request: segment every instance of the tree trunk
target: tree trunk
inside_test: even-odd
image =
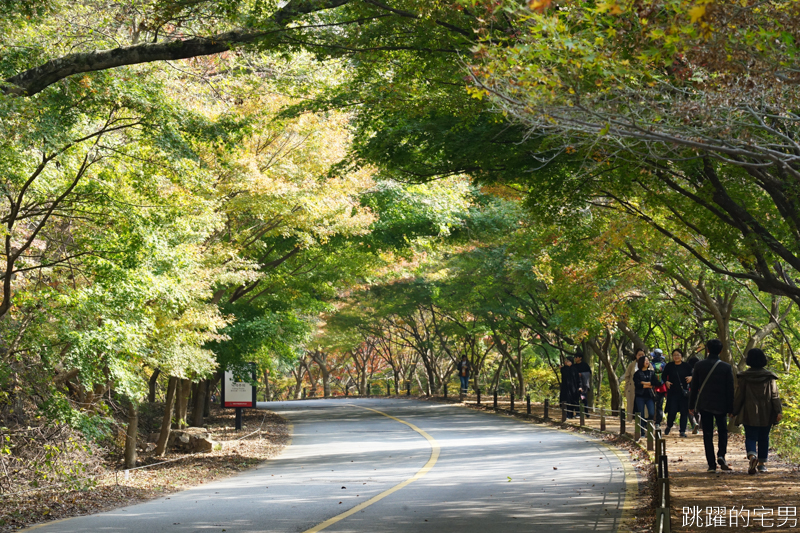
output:
[[[131,400],[128,407],[128,421],[124,454],[124,464],[126,469],[134,468],[136,466],[137,456],[138,424],[138,404]]]
[[[192,382],[188,379],[180,379],[178,387],[178,393],[176,397],[177,403],[177,427],[180,429],[187,427],[187,414],[189,397],[191,393],[191,388]]]
[[[423,390],[426,390],[425,387],[422,383],[420,377],[420,373],[416,372],[415,371],[414,376],[418,386],[419,391],[421,394]]]
[[[368,396],[367,389],[367,382],[366,369],[359,374],[359,396]]]
[[[163,415],[160,434],[154,453],[157,456],[163,456],[165,452],[168,439],[170,433],[172,414],[178,380],[179,379],[170,375],[169,379],[166,398],[164,415]]]
[[[320,370],[320,378],[322,382],[323,390],[323,398],[329,398],[331,390],[330,383],[330,369],[328,363],[328,353],[317,349],[309,353],[311,358]]]
[[[203,417],[210,417],[211,399],[211,392],[212,388],[216,383],[216,379],[212,380],[206,380],[205,385],[205,396],[203,412]]]
[[[616,410],[620,408],[621,404],[620,384],[619,379],[613,367],[608,352],[611,344],[610,337],[605,341],[601,347],[596,338],[592,338],[591,341],[585,343],[592,351],[597,354],[605,368],[607,377],[609,382],[609,389],[611,397],[611,409]]]
[[[265,392],[265,401],[269,402],[270,400],[271,402],[271,394],[269,378],[269,370],[265,368],[264,372]]]
[[[618,327],[631,341],[634,345],[633,351],[635,353],[637,349],[641,348],[647,352],[647,347],[645,341],[634,331],[633,331],[625,321],[618,321]]]
[[[174,423],[175,429],[181,429],[181,399],[183,391],[183,379],[179,378],[176,382],[175,401],[175,418]]]
[[[192,426],[197,427],[202,427],[204,420],[204,411],[208,387],[208,380],[202,380],[197,385],[193,404],[192,415]]]
[[[493,391],[498,389],[499,383],[503,368],[506,363],[506,357],[501,350],[501,360],[491,380],[490,385],[490,390],[486,392],[490,395]]]
[[[330,375],[329,370],[327,366],[320,366],[322,383],[323,385],[323,394],[324,398],[328,398],[331,396]]]
[[[191,383],[191,396],[190,394],[188,405],[193,407],[196,403],[197,391],[199,387],[202,380]],[[188,406],[187,408],[187,417],[188,415]]]
[[[149,380],[149,387],[148,402],[153,404],[156,400],[157,381],[161,371],[157,367],[154,371]]]
[[[294,399],[302,399],[301,393],[302,389],[302,385],[305,374],[305,370],[302,366],[298,366],[297,368],[292,370],[295,377],[295,384]]]

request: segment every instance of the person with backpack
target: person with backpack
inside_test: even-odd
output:
[[[692,370],[688,363],[683,362],[683,353],[678,348],[672,351],[672,361],[665,365],[662,375],[662,382],[667,388],[667,424],[664,434],[668,435],[673,425],[678,412],[680,412],[680,437],[686,437],[687,424],[689,420],[689,403],[688,399],[690,392],[689,388],[692,380]]]
[[[765,473],[767,469],[765,464],[768,458],[770,428],[782,420],[782,407],[776,381],[778,377],[775,373],[765,368],[767,364],[767,358],[762,350],[754,348],[748,351],[745,363],[751,368],[738,374],[738,382],[734,398],[733,414],[737,416],[737,424],[743,424],[745,431],[745,446],[749,464],[748,474]]]
[[[667,387],[663,386],[654,391],[655,397],[654,399],[656,412],[655,415],[655,420],[656,426],[660,426],[663,419],[663,405]],[[661,349],[656,348],[651,355],[651,365],[660,383],[666,363],[666,362]]]
[[[730,364],[721,361],[719,356],[723,348],[722,342],[718,339],[712,339],[707,342],[706,347],[708,354],[707,358],[696,363],[693,371],[691,392],[689,400],[690,413],[700,412],[705,452],[708,464],[708,472],[716,472],[717,463],[722,470],[732,470],[726,461],[727,444],[728,436],[726,415],[733,412],[734,386],[732,368]],[[715,422],[717,427],[718,437],[718,450],[715,461],[713,436]]]
[[[461,385],[461,394],[468,394],[469,381],[470,377],[471,365],[468,360],[466,355],[462,355],[462,359],[457,365],[457,371],[460,379]]]

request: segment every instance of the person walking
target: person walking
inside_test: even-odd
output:
[[[575,418],[574,410],[580,399],[578,389],[578,377],[574,369],[574,359],[571,355],[565,358],[564,363],[560,368],[561,377],[560,402],[562,406],[567,406],[566,413],[567,418]]]
[[[639,348],[635,351],[634,360],[630,362],[623,376],[624,388],[626,399],[627,416],[629,421],[634,420],[635,406],[635,387],[633,377],[638,369],[637,363],[640,358],[645,356],[645,351],[643,348]]]
[[[589,395],[591,391],[592,373],[590,366],[585,362],[583,360],[583,353],[579,351],[575,355],[574,371],[578,378],[578,390],[580,398],[580,402],[584,405],[585,417],[589,417],[588,403]]]
[[[737,375],[738,381],[734,399],[733,414],[737,416],[737,424],[743,424],[745,431],[745,446],[749,464],[748,473],[767,472],[766,462],[768,458],[770,427],[782,420],[782,407],[776,381],[778,377],[775,373],[765,368],[767,364],[767,358],[762,350],[754,348],[748,351],[745,363],[751,368]]]
[[[651,365],[660,383],[666,363],[662,349],[656,348],[651,355]],[[666,390],[662,391],[656,390],[654,392],[655,396],[654,400],[656,409],[655,420],[656,426],[660,426],[663,419],[663,409],[664,397]]]
[[[653,420],[655,413],[655,389],[660,384],[648,357],[641,357],[637,362],[638,371],[634,374],[636,412],[642,419]],[[646,434],[647,430],[644,420],[640,420],[641,431],[640,435]]]
[[[692,380],[692,371],[688,364],[683,361],[683,353],[678,348],[672,351],[672,361],[665,365],[662,375],[662,379],[667,388],[667,424],[664,434],[668,435],[675,421],[676,415],[680,412],[680,437],[686,437],[687,424],[689,420],[689,402],[688,397],[690,393],[689,387]]]
[[[461,386],[461,394],[465,396],[468,392],[469,382],[471,371],[471,365],[468,360],[466,355],[462,355],[462,359],[457,365],[457,371],[460,378]]]
[[[693,372],[694,367],[700,360],[697,354],[699,351],[704,349],[702,343],[699,347],[695,348],[692,355],[686,362],[689,366]],[[692,414],[690,414],[690,420],[693,427],[692,434],[698,434],[699,428],[700,426],[699,413],[695,412]],[[690,393],[692,388],[690,383]]]
[[[734,389],[732,368],[730,364],[720,361],[719,356],[723,348],[722,342],[718,339],[712,339],[707,342],[706,347],[708,354],[707,358],[696,363],[693,371],[691,392],[689,402],[691,415],[695,412],[700,413],[705,451],[708,464],[708,472],[716,472],[717,463],[722,470],[732,470],[725,459],[728,437],[726,415],[733,412]],[[717,427],[718,437],[718,450],[715,461],[713,436],[715,422]]]

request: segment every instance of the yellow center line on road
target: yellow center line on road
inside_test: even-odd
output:
[[[425,431],[410,423],[375,409],[349,404],[353,406],[372,411],[406,425],[424,437],[430,443],[431,449],[431,454],[429,459],[425,465],[415,474],[410,478],[379,494],[345,512],[331,518],[305,531],[304,533],[315,533],[321,531],[342,520],[366,508],[421,478],[431,470],[437,461],[440,454],[440,447],[437,441]]]

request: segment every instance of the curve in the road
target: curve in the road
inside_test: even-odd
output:
[[[430,443],[431,449],[431,454],[427,463],[415,474],[410,478],[358,505],[349,510],[319,524],[305,531],[304,533],[317,533],[342,520],[364,509],[399,490],[422,477],[431,470],[436,463],[440,453],[440,447],[436,440],[426,432],[422,430],[413,424],[373,408],[348,404],[353,406],[372,411],[406,425],[424,437]]]
[[[632,501],[630,487],[636,487],[635,475],[630,474],[628,458],[598,440],[532,423],[450,405],[402,399],[363,399],[258,403],[260,407],[275,411],[293,423],[292,443],[279,456],[249,471],[136,505],[40,526],[37,533],[154,533],[300,533],[312,531],[327,533],[527,533],[538,530],[556,533],[627,531],[624,509]]]

